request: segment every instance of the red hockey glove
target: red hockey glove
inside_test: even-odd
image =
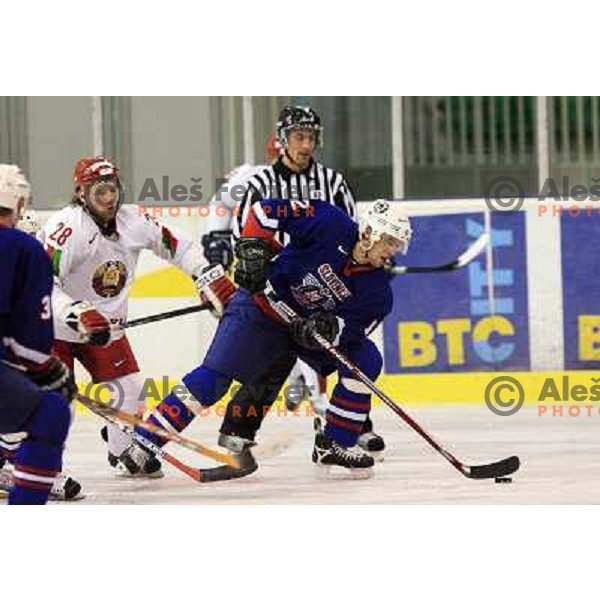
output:
[[[208,266],[199,277],[194,279],[201,301],[211,305],[211,312],[216,318],[220,318],[236,290],[237,289],[226,275],[222,265]]]
[[[95,346],[107,346],[111,341],[111,326],[109,320],[101,313],[88,303],[84,301],[78,301],[69,306],[65,312],[63,318],[66,324],[72,329],[80,334],[82,338],[82,342]]]

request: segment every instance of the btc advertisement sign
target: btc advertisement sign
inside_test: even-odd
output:
[[[589,216],[582,213],[577,218],[565,215],[561,218],[564,330],[565,369],[600,369],[600,273],[598,267],[600,259],[600,218],[596,213]]]
[[[485,252],[467,266],[454,272],[397,276],[392,281],[395,301],[393,311],[384,322],[384,346],[386,373],[418,373],[487,370],[529,370],[529,349],[525,245],[525,216],[522,212],[508,215],[492,215],[492,261],[490,266]],[[415,233],[405,265],[435,265],[450,262],[475,241],[484,231],[484,214],[463,214],[461,215],[416,217],[412,220]]]

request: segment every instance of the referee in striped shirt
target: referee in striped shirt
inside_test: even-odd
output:
[[[280,118],[289,115],[288,121],[306,123],[291,131],[286,136],[287,142],[284,146],[282,139],[283,153],[273,165],[266,167],[248,180],[247,190],[235,217],[233,232],[236,240],[239,236],[253,203],[265,199],[325,201],[340,208],[356,220],[356,203],[349,185],[342,174],[313,160],[313,151],[321,136],[320,119],[311,108],[285,107]],[[317,124],[308,128],[308,122]]]
[[[314,149],[322,144],[323,130],[319,116],[310,107],[287,106],[281,111],[277,125],[277,134],[282,150],[277,161],[254,174],[247,182],[247,189],[233,222],[233,237],[238,239],[253,204],[264,199],[323,201],[328,202],[342,209],[356,220],[356,203],[349,185],[342,174],[313,160]],[[248,384],[239,389],[229,404],[220,431],[219,444],[233,451],[239,452],[252,443],[266,413],[266,409],[275,401],[295,362],[295,357],[290,357],[283,362],[274,364],[268,374],[255,384]],[[382,438],[372,432],[372,424],[369,419],[358,443],[363,449],[375,453],[383,452],[385,445]],[[279,239],[284,245],[287,240]]]

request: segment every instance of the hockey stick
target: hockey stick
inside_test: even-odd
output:
[[[458,459],[438,442],[403,409],[386,394],[375,385],[367,376],[330,342],[316,331],[312,336],[322,348],[350,371],[355,378],[359,380],[377,396],[398,416],[418,434],[424,439],[456,469],[465,476],[472,479],[485,479],[503,477],[511,474],[518,470],[521,462],[517,456],[512,456],[496,462],[482,465],[467,465]],[[282,301],[277,300],[271,297],[271,305],[285,321],[289,322],[298,316],[293,310]]]
[[[122,431],[132,436],[135,441],[153,453],[160,456],[167,462],[199,483],[207,483],[225,481],[246,477],[258,469],[257,460],[269,459],[279,455],[289,448],[292,434],[281,434],[269,442],[260,445],[252,453],[247,452],[236,455],[240,463],[240,467],[233,467],[229,465],[222,465],[217,467],[195,468],[183,462],[165,450],[139,434],[131,427],[122,423],[103,412],[99,411],[94,407],[89,407],[95,414],[118,428]],[[104,441],[108,441],[106,434],[102,434]],[[2,484],[0,480],[0,490],[2,490]]]
[[[202,481],[199,469],[194,468],[184,463],[162,448],[158,446],[146,438],[137,433],[134,428],[123,423],[102,411],[98,411],[95,407],[89,407],[92,412],[117,428],[124,433],[130,435],[134,441],[144,447],[152,453],[160,456],[167,462],[190,477],[199,482]],[[105,441],[109,441],[106,436]],[[235,472],[237,469],[231,469]]]
[[[132,434],[133,439],[139,444],[143,446],[152,453],[159,456],[164,460],[180,471],[192,478],[197,482],[203,482],[201,470],[190,466],[184,463],[162,448],[156,445],[147,439],[133,431]],[[127,433],[127,428],[122,426],[121,430]]]
[[[214,450],[190,439],[147,422],[142,419],[106,405],[102,403],[79,394],[76,399],[93,413],[104,418],[110,418],[134,427],[139,427],[157,435],[166,440],[174,443],[219,462],[224,463],[236,469],[241,468],[239,461],[235,456]]]
[[[223,465],[219,467],[205,468],[199,468],[193,467],[185,463],[174,456],[161,447],[155,444],[135,431],[135,429],[99,411],[92,409],[95,413],[107,422],[110,423],[126,434],[130,435],[135,442],[146,448],[149,452],[159,456],[174,467],[199,483],[204,483],[222,480],[221,473],[223,469],[227,469],[231,474],[243,473],[245,475],[250,465],[243,464],[240,469],[234,468],[228,465]],[[246,455],[238,458],[246,459]],[[233,478],[237,475],[232,475],[228,478]]]
[[[204,303],[206,304],[178,309],[144,317],[130,321],[121,326],[122,329],[127,329],[176,317],[208,310],[212,308],[211,303]],[[213,282],[225,276],[223,265],[217,264],[207,270],[198,276],[194,278],[194,283],[199,290]]]
[[[461,268],[472,262],[485,248],[489,241],[489,235],[486,231],[476,241],[452,262],[436,266],[409,266],[393,265],[385,269],[389,274],[394,275],[445,272],[456,270]],[[128,321],[122,328],[126,329],[185,315],[210,310],[210,304],[202,305],[173,310]]]
[[[275,439],[248,449],[248,451],[237,455],[241,460],[241,467],[238,469],[234,469],[227,465],[223,465],[216,467],[206,468],[198,470],[198,474],[202,483],[226,481],[243,478],[255,472],[258,468],[258,461],[268,460],[280,455],[290,447],[292,437],[289,433],[280,435]]]
[[[205,311],[211,309],[211,304],[203,304],[164,312],[132,320],[125,323],[122,327],[123,329],[127,329],[176,317]]]
[[[289,439],[280,436],[276,440],[259,445],[256,450],[243,452],[236,455],[240,462],[239,468],[233,468],[229,465],[222,465],[217,467],[197,468],[191,467],[135,432],[135,439],[149,450],[159,455],[166,461],[199,483],[213,483],[243,478],[255,472],[258,468],[258,460],[268,460],[283,453],[290,445]]]
[[[461,268],[467,265],[475,259],[485,248],[489,241],[489,235],[486,231],[475,242],[453,261],[446,264],[435,266],[405,266],[393,265],[385,270],[392,275],[400,275],[418,273],[429,273],[453,271]]]

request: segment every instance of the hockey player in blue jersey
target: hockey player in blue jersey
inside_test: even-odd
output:
[[[382,364],[381,354],[368,336],[391,310],[393,297],[383,266],[398,252],[406,252],[412,233],[409,221],[399,202],[376,201],[357,224],[340,209],[325,203],[310,204],[297,201],[264,200],[254,204],[236,249],[238,261],[234,278],[240,288],[227,308],[202,365],[185,376],[182,381],[190,394],[172,393],[163,400],[149,420],[155,424],[178,432],[185,428],[202,407],[211,406],[223,396],[233,379],[245,384],[260,385],[262,376],[272,363],[286,354],[300,357],[324,376],[338,370],[339,377],[327,411],[325,430],[316,434],[312,461],[319,465],[341,467],[366,474],[374,460],[355,444],[370,410],[370,391],[349,370],[335,362],[313,339],[313,333],[318,332],[337,346],[372,380],[378,377]],[[143,467],[149,456],[144,449],[134,444],[125,451],[121,461],[133,472]],[[282,300],[299,315],[289,326],[274,309],[274,302]],[[290,241],[283,249],[276,241],[277,232],[288,234]],[[156,436],[140,431],[156,444],[162,443]]]
[[[41,244],[29,235],[14,228],[30,197],[30,187],[22,172],[15,165],[0,165],[0,427],[0,435],[22,432],[28,435],[16,451],[9,504],[46,504],[56,475],[61,469],[63,450],[70,424],[70,401],[77,391],[71,374],[63,363],[49,354],[54,339],[51,300],[53,280],[51,264]]]

